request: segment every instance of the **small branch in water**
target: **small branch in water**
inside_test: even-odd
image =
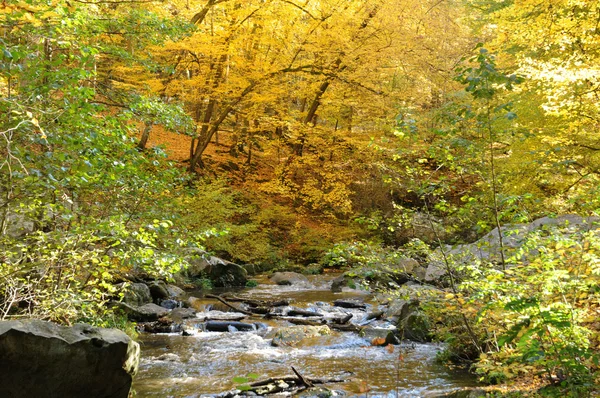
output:
[[[314,387],[314,386],[310,381],[310,380],[305,379],[296,369],[296,368],[292,366],[292,369],[300,381],[300,383],[304,384],[307,387]]]
[[[229,295],[221,297],[231,302],[242,302],[246,304],[251,307],[275,307],[286,306],[290,304],[289,300],[284,299],[275,301],[257,300],[244,298],[236,296]]]
[[[291,367],[291,368],[296,375],[297,375],[300,382],[307,387],[313,387],[314,385],[310,381],[306,379],[292,366]]]
[[[353,316],[353,314],[352,313],[348,313],[348,314],[342,317],[337,318],[333,318],[332,321],[333,324],[344,325],[342,324],[347,324]]]
[[[284,392],[294,394],[307,388],[312,387],[316,384],[339,383],[349,382],[349,379],[338,379],[334,378],[330,379],[310,379],[302,376],[292,367],[296,375],[292,376],[287,376],[275,378],[270,378],[263,380],[254,382],[249,384],[250,389],[246,391],[234,390],[221,394],[217,395],[218,398],[232,398],[238,396],[247,396],[246,393],[250,392],[253,394],[260,396],[264,396],[279,392]],[[283,382],[290,387],[285,388],[284,387],[277,385]]]
[[[205,297],[209,298],[213,298],[218,300],[224,304],[225,305],[233,309],[238,312],[248,315],[253,315],[253,313],[242,309],[235,306],[219,296],[210,294],[206,294]]]
[[[310,319],[293,317],[282,316],[277,318],[284,320],[293,324],[297,325],[318,326],[322,326],[326,324],[326,321],[323,319],[314,320]]]

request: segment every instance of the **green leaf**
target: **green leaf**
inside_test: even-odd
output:
[[[505,304],[504,308],[507,310],[519,312],[529,308],[533,308],[539,305],[538,299],[535,297],[526,297],[528,298],[523,298],[511,301]]]

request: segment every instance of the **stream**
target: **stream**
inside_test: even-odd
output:
[[[451,370],[435,361],[436,354],[444,347],[431,343],[423,344],[406,341],[392,347],[372,346],[370,339],[353,332],[332,331],[331,335],[313,337],[293,345],[272,346],[270,331],[292,325],[288,322],[277,318],[266,320],[258,316],[242,321],[263,323],[256,331],[205,332],[200,329],[191,336],[183,336],[179,333],[140,334],[142,354],[139,371],[134,381],[135,397],[211,397],[235,388],[237,384],[231,379],[253,373],[258,375],[258,380],[293,375],[292,366],[307,378],[347,380],[339,383],[328,383],[325,387],[347,396],[365,396],[374,397],[434,397],[460,388],[476,385],[473,376],[462,370]],[[327,316],[353,313],[352,322],[357,324],[369,310],[377,309],[377,305],[366,292],[348,289],[336,294],[330,291],[332,275],[309,276],[310,283],[300,286],[279,286],[264,278],[259,278],[259,285],[254,288],[235,290],[235,294],[240,297],[262,300],[288,299],[294,307],[317,311]],[[359,299],[367,304],[367,310],[334,307],[330,304],[339,299]],[[216,300],[201,297],[199,318],[207,314]],[[191,296],[202,297],[207,292],[190,292]],[[393,327],[383,321],[378,321],[378,327]],[[214,295],[224,291],[213,291]]]

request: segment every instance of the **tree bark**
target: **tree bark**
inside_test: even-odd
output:
[[[323,96],[335,77],[336,73],[343,71],[348,66],[342,64],[344,54],[342,53],[333,63],[331,68],[332,70],[331,75],[327,77],[319,87],[304,119],[304,124],[310,124],[315,125],[316,123],[315,117]],[[359,28],[359,31],[366,28],[371,20],[374,18],[380,8],[377,5],[362,22]],[[294,145],[294,153],[299,156],[302,156],[303,148],[305,140],[305,136],[301,136],[299,142]]]
[[[205,134],[202,131],[198,139],[198,144],[194,154],[190,161],[190,171],[194,171],[196,165],[209,144],[214,134],[219,130],[220,126],[235,108],[255,87],[258,83],[254,82],[249,84],[239,96],[229,104],[220,112],[218,117],[211,124],[210,128],[207,127]]]
[[[207,4],[202,8],[202,10],[197,13],[192,17],[191,22],[193,24],[198,25],[202,23],[210,10],[214,5],[228,1],[229,0],[208,0]]]
[[[140,150],[145,150],[153,124],[152,122],[146,122],[139,142],[137,146]]]

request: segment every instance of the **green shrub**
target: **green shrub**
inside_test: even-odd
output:
[[[448,357],[475,359],[474,370],[482,380],[491,383],[501,382],[524,374],[541,373],[549,380],[556,380],[559,385],[580,391],[592,386],[598,376],[599,357],[597,347],[600,342],[595,305],[600,298],[597,287],[600,282],[600,230],[580,231],[564,227],[546,228],[529,234],[521,248],[508,257],[505,272],[490,264],[469,264],[465,267],[470,276],[458,286],[459,294],[447,294],[434,304],[424,306],[437,323],[437,336],[448,341]],[[478,353],[463,325],[466,319],[475,333],[482,352]]]
[[[248,288],[253,288],[258,286],[259,285],[258,281],[254,280],[248,280],[245,286]]]

